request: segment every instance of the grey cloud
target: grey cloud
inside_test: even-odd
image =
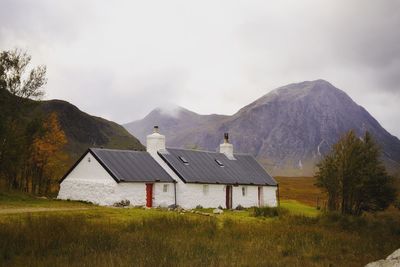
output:
[[[52,43],[57,42],[70,42],[77,38],[79,34],[85,27],[85,22],[93,16],[92,12],[93,8],[89,5],[90,1],[53,1],[49,0],[43,1],[17,0],[2,0],[0,11],[0,46],[8,37],[16,40],[23,39],[27,41],[41,43],[48,42]]]
[[[396,0],[374,1],[357,0],[349,1],[292,0],[282,1],[203,1],[199,2],[183,1],[102,1],[2,0],[0,11],[0,50],[20,46],[25,49],[41,64],[47,64],[49,82],[47,86],[47,98],[61,98],[70,101],[87,112],[123,123],[140,118],[155,107],[176,104],[201,113],[221,113],[230,114],[274,88],[290,83],[321,78],[331,81],[336,86],[344,90],[358,103],[362,105],[391,132],[400,137],[400,113],[396,102],[400,100],[400,2]],[[380,102],[375,101],[378,94]]]

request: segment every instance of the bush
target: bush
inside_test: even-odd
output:
[[[130,205],[130,201],[128,200],[122,200],[113,204],[114,207],[123,207],[128,206]]]
[[[286,209],[285,209],[278,207],[254,207],[253,214],[256,217],[274,217],[281,216],[289,213],[288,212]]]
[[[395,201],[393,205],[395,205],[393,206],[399,210],[400,210],[400,199],[399,199]]]
[[[236,210],[244,210],[244,207],[239,204],[235,209]]]
[[[179,205],[173,204],[172,204],[168,206],[168,209],[170,209],[174,210],[179,208]]]
[[[194,208],[197,209],[203,209],[203,206],[199,205],[198,205]]]

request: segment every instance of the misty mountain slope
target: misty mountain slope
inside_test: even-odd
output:
[[[40,101],[36,111],[43,114],[49,114],[53,112],[57,113],[59,122],[61,127],[65,133],[68,140],[66,147],[67,152],[68,152],[74,160],[81,155],[89,147],[100,147],[121,149],[144,150],[144,146],[140,143],[138,139],[131,135],[127,130],[117,123],[98,117],[90,115],[80,110],[75,106],[68,102],[60,100],[51,100],[47,101]]]
[[[5,90],[0,88],[0,114],[8,114],[16,108],[25,110],[23,118],[20,122],[22,125],[26,125],[32,120],[41,118],[42,119],[54,112],[56,113],[61,127],[65,134],[68,141],[64,149],[68,154],[70,163],[74,162],[89,147],[99,147],[123,149],[144,150],[145,148],[141,143],[124,128],[120,125],[114,122],[106,120],[102,118],[90,115],[80,110],[75,106],[68,102],[59,100],[36,101],[28,99],[22,101]]]
[[[203,139],[196,134],[203,133],[207,134],[208,131],[212,131],[216,126],[215,124],[229,117],[230,116],[218,115],[214,114],[210,115],[200,115],[181,107],[175,106],[177,107],[169,107],[168,109],[162,108],[157,108],[150,112],[146,117],[141,120],[136,121],[123,125],[129,132],[135,136],[144,144],[146,143],[146,136],[153,131],[153,126],[158,125],[164,135],[168,136],[166,141],[168,146],[175,147],[192,147],[198,144],[192,141]],[[187,141],[183,141],[184,138]]]
[[[250,153],[258,157],[272,174],[287,175],[312,175],[315,170],[315,165],[337,140],[342,134],[351,129],[355,130],[358,135],[363,135],[366,130],[371,132],[382,148],[384,161],[389,170],[393,172],[400,169],[400,140],[389,133],[362,107],[357,104],[344,92],[323,80],[318,80],[292,84],[281,87],[267,94],[239,110],[236,114],[231,116],[209,117],[207,121],[202,121],[202,115],[192,114],[193,120],[202,123],[194,123],[190,128],[190,117],[185,118],[185,122],[181,121],[179,117],[174,118],[174,124],[170,124],[163,116],[159,116],[156,120],[166,123],[165,127],[169,127],[167,132],[161,125],[161,132],[167,135],[168,145],[182,147],[189,145],[195,145],[203,149],[215,150],[222,140],[223,132],[228,131],[235,149],[238,152]],[[149,121],[147,117],[134,123],[135,127],[140,127]],[[177,124],[179,129],[174,128]]]

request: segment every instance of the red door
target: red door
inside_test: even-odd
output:
[[[152,207],[153,191],[153,184],[146,184],[146,207]]]
[[[226,186],[226,208],[228,209],[232,209],[232,186]]]

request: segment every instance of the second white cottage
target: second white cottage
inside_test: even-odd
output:
[[[220,145],[219,152],[166,148],[165,136],[160,134],[156,125],[153,133],[147,136],[147,151],[118,150],[95,148],[88,149],[71,169],[65,174],[60,183],[59,199],[83,200],[88,201],[101,205],[112,205],[123,200],[129,200],[131,204],[150,207],[178,205],[186,209],[190,209],[200,205],[205,208],[221,207],[231,209],[240,206],[244,207],[259,206],[277,206],[277,192],[278,184],[250,154],[233,154],[233,145],[229,143],[229,137],[227,132],[224,136],[224,142]]]

